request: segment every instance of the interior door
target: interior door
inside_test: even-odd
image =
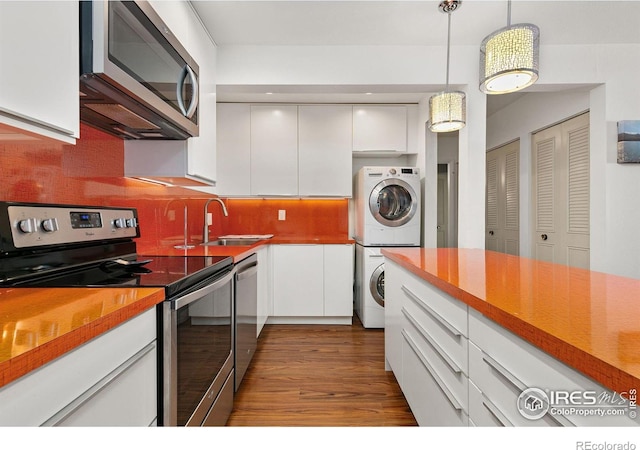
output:
[[[586,113],[534,134],[532,139],[533,221],[532,253],[535,258],[556,263],[585,268],[590,267],[590,222],[589,125],[589,114]]]
[[[438,164],[437,191],[437,248],[448,247],[448,238],[447,233],[449,225],[448,224],[448,199],[449,195],[448,188],[448,168],[446,164]]]
[[[485,248],[491,250],[519,256],[519,156],[520,148],[519,141],[515,141],[487,152],[486,161],[486,233]]]

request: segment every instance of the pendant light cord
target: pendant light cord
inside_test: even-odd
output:
[[[451,25],[451,12],[447,12],[448,18],[448,26],[447,47],[447,52],[446,73],[446,86],[445,91],[448,92],[449,90],[449,73],[450,51],[450,47]]]
[[[507,27],[510,27],[511,25],[511,0],[508,0],[507,18]]]

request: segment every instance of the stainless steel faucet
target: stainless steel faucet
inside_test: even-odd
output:
[[[208,208],[209,204],[213,201],[217,201],[221,205],[224,216],[228,218],[228,212],[226,206],[220,198],[215,197],[208,199],[204,206],[204,222],[203,243],[205,244],[209,242],[209,232],[207,216],[208,216]]]

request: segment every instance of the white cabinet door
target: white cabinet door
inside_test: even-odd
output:
[[[217,108],[217,165],[218,169],[217,186],[217,194],[225,196],[251,196],[251,120],[250,105],[246,104],[226,103],[218,103]]]
[[[353,316],[353,291],[354,269],[354,250],[353,245],[324,245],[324,316]]]
[[[353,107],[353,152],[379,151],[407,152],[407,107],[403,105],[365,105]]]
[[[275,106],[263,105],[251,105],[251,194],[259,196],[280,195],[292,196],[298,194],[298,136],[297,105],[279,105]]]
[[[73,144],[79,136],[79,99],[78,88],[79,66],[79,21],[78,2],[62,1],[0,1],[0,93],[0,142],[2,138],[2,124]]]
[[[273,290],[274,316],[292,317],[307,316],[324,316],[323,247],[320,245],[277,245],[272,247],[273,255]]]
[[[299,177],[299,196],[334,196],[351,197],[352,187],[352,107],[348,105],[299,105],[298,110],[298,119],[299,147],[298,151]]]
[[[199,68],[199,104],[198,108],[199,120],[199,136],[188,139],[188,175],[206,182],[215,183],[217,179],[216,156],[216,63],[217,49],[209,35],[199,21],[191,7],[187,7],[190,14],[190,24],[188,38],[188,51],[198,64]]]

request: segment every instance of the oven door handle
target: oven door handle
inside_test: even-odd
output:
[[[188,294],[184,296],[179,297],[172,301],[172,309],[177,310],[213,292],[222,286],[232,281],[234,274],[233,270],[223,277],[204,287]]]

